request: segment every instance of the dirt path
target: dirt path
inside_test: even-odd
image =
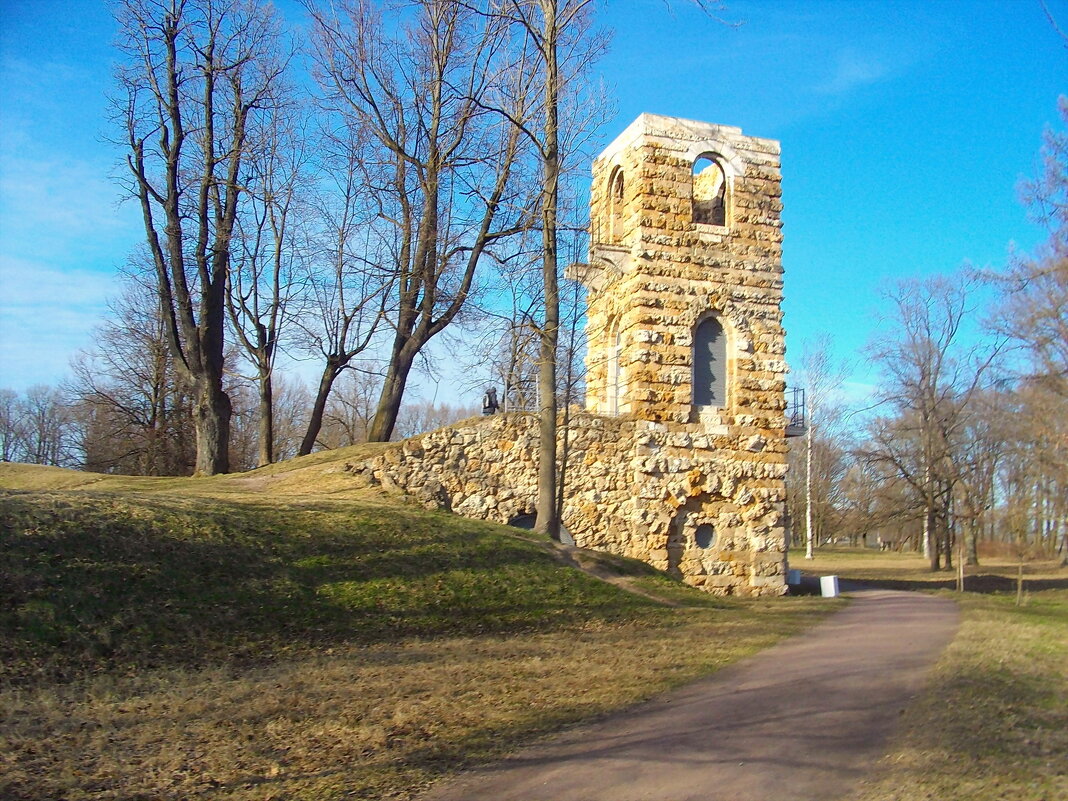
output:
[[[959,614],[953,601],[917,594],[881,590],[856,591],[852,604],[817,627],[706,679],[636,708],[577,729],[433,789],[424,801],[759,801],[776,799],[832,801],[846,793],[880,756],[904,706],[923,685],[926,673],[956,632]],[[566,677],[562,677],[561,691],[566,693]]]

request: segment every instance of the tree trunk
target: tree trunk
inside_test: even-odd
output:
[[[328,360],[322,372],[310,415],[307,429],[298,451],[298,456],[304,456],[311,453],[321,430],[326,405],[334,382],[339,374],[339,366],[335,360]]]
[[[544,20],[545,96],[546,111],[543,148],[542,236],[543,256],[542,268],[545,298],[545,315],[541,338],[538,382],[539,390],[539,427],[538,492],[536,513],[536,530],[559,540],[559,518],[557,512],[557,466],[556,462],[557,440],[556,354],[559,330],[559,295],[557,273],[557,237],[556,222],[559,173],[558,126],[559,76],[557,58],[557,36],[558,10],[556,0],[542,0],[542,11]]]
[[[273,397],[273,384],[271,372],[260,374],[258,384],[259,398],[258,436],[259,440],[257,467],[262,467],[274,462],[274,456]]]
[[[979,566],[978,547],[978,542],[982,526],[980,521],[973,517],[969,522],[969,534],[967,544],[967,551],[965,563],[970,566]]]
[[[374,418],[368,433],[368,442],[388,442],[392,436],[396,423],[406,384],[418,349],[406,345],[396,350],[385,378]]]
[[[229,432],[232,409],[231,400],[222,388],[221,375],[202,380],[196,388],[196,400],[194,408],[194,423],[196,435],[196,453],[195,474],[205,476],[229,472]]]
[[[934,508],[932,503],[928,500],[925,504],[923,539],[924,554],[930,561],[930,570],[934,572],[938,571],[940,567],[938,541]]]
[[[943,536],[941,549],[944,555],[944,569],[949,570],[953,570],[953,547],[954,533],[952,528],[948,519],[944,519],[942,524]]]
[[[812,504],[812,438],[815,427],[810,423],[806,438],[806,550],[805,559],[814,559],[814,546]]]

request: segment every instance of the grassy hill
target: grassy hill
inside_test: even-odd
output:
[[[543,732],[624,706],[722,666],[812,622],[832,605],[812,599],[725,600],[690,590],[636,561],[565,550],[532,533],[419,508],[380,490],[357,489],[342,467],[370,451],[358,448],[307,457],[242,475],[195,479],[110,477],[25,465],[0,464],[0,710],[0,798],[407,798],[439,775],[499,754]]]
[[[150,491],[115,493],[94,486],[90,491],[4,492],[0,512],[4,540],[0,564],[10,599],[3,606],[0,677],[15,681],[36,675],[65,679],[91,669],[252,660],[344,642],[372,643],[421,636],[527,631],[614,617],[655,604],[576,570],[564,569],[550,544],[495,526],[368,496],[360,500],[272,498],[255,493],[240,497]]]

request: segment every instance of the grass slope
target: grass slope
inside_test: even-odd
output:
[[[1,676],[13,681],[37,674],[61,679],[87,670],[240,661],[345,642],[369,643],[415,636],[533,630],[596,619],[610,619],[651,602],[620,591],[579,571],[562,569],[546,544],[504,533],[501,527],[409,507],[322,501],[315,503],[244,503],[154,495],[149,498],[94,493],[50,493],[6,493],[0,506],[0,571],[7,581],[0,621]]]
[[[474,761],[495,757],[543,732],[635,702],[729,663],[811,623],[833,605],[816,599],[723,600],[690,590],[631,560],[581,553],[565,557],[547,540],[506,527],[425,511],[380,492],[356,489],[340,468],[363,450],[314,456],[240,476],[188,480],[108,477],[18,465],[0,465],[0,549],[0,796],[5,799],[356,798],[411,797],[434,779]]]

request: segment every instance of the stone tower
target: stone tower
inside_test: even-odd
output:
[[[781,307],[782,291],[779,147],[776,141],[743,136],[741,129],[643,113],[593,162],[590,263],[578,271],[588,291],[588,343],[587,410],[602,413],[627,413],[656,422],[750,425],[763,429],[782,428],[785,352]]]
[[[781,324],[782,292],[779,149],[774,141],[743,136],[738,129],[643,113],[594,163],[591,199],[590,263],[572,266],[570,274],[588,287],[588,363],[586,413],[571,413],[560,432],[564,479],[562,518],[577,545],[643,559],[693,585],[716,594],[774,595],[786,592],[785,502],[786,444],[784,333]],[[537,417],[522,411],[470,421],[411,439],[351,469],[367,481],[405,490],[427,505],[475,518],[512,522],[532,515],[537,499]]]
[[[589,264],[576,266],[573,274],[588,288],[587,412],[645,420],[644,446],[635,454],[643,472],[636,510],[650,536],[645,558],[713,591],[780,592],[783,586],[786,448],[784,331],[782,327],[781,201],[779,143],[743,135],[738,128],[642,113],[594,162],[591,196],[591,240]]]

